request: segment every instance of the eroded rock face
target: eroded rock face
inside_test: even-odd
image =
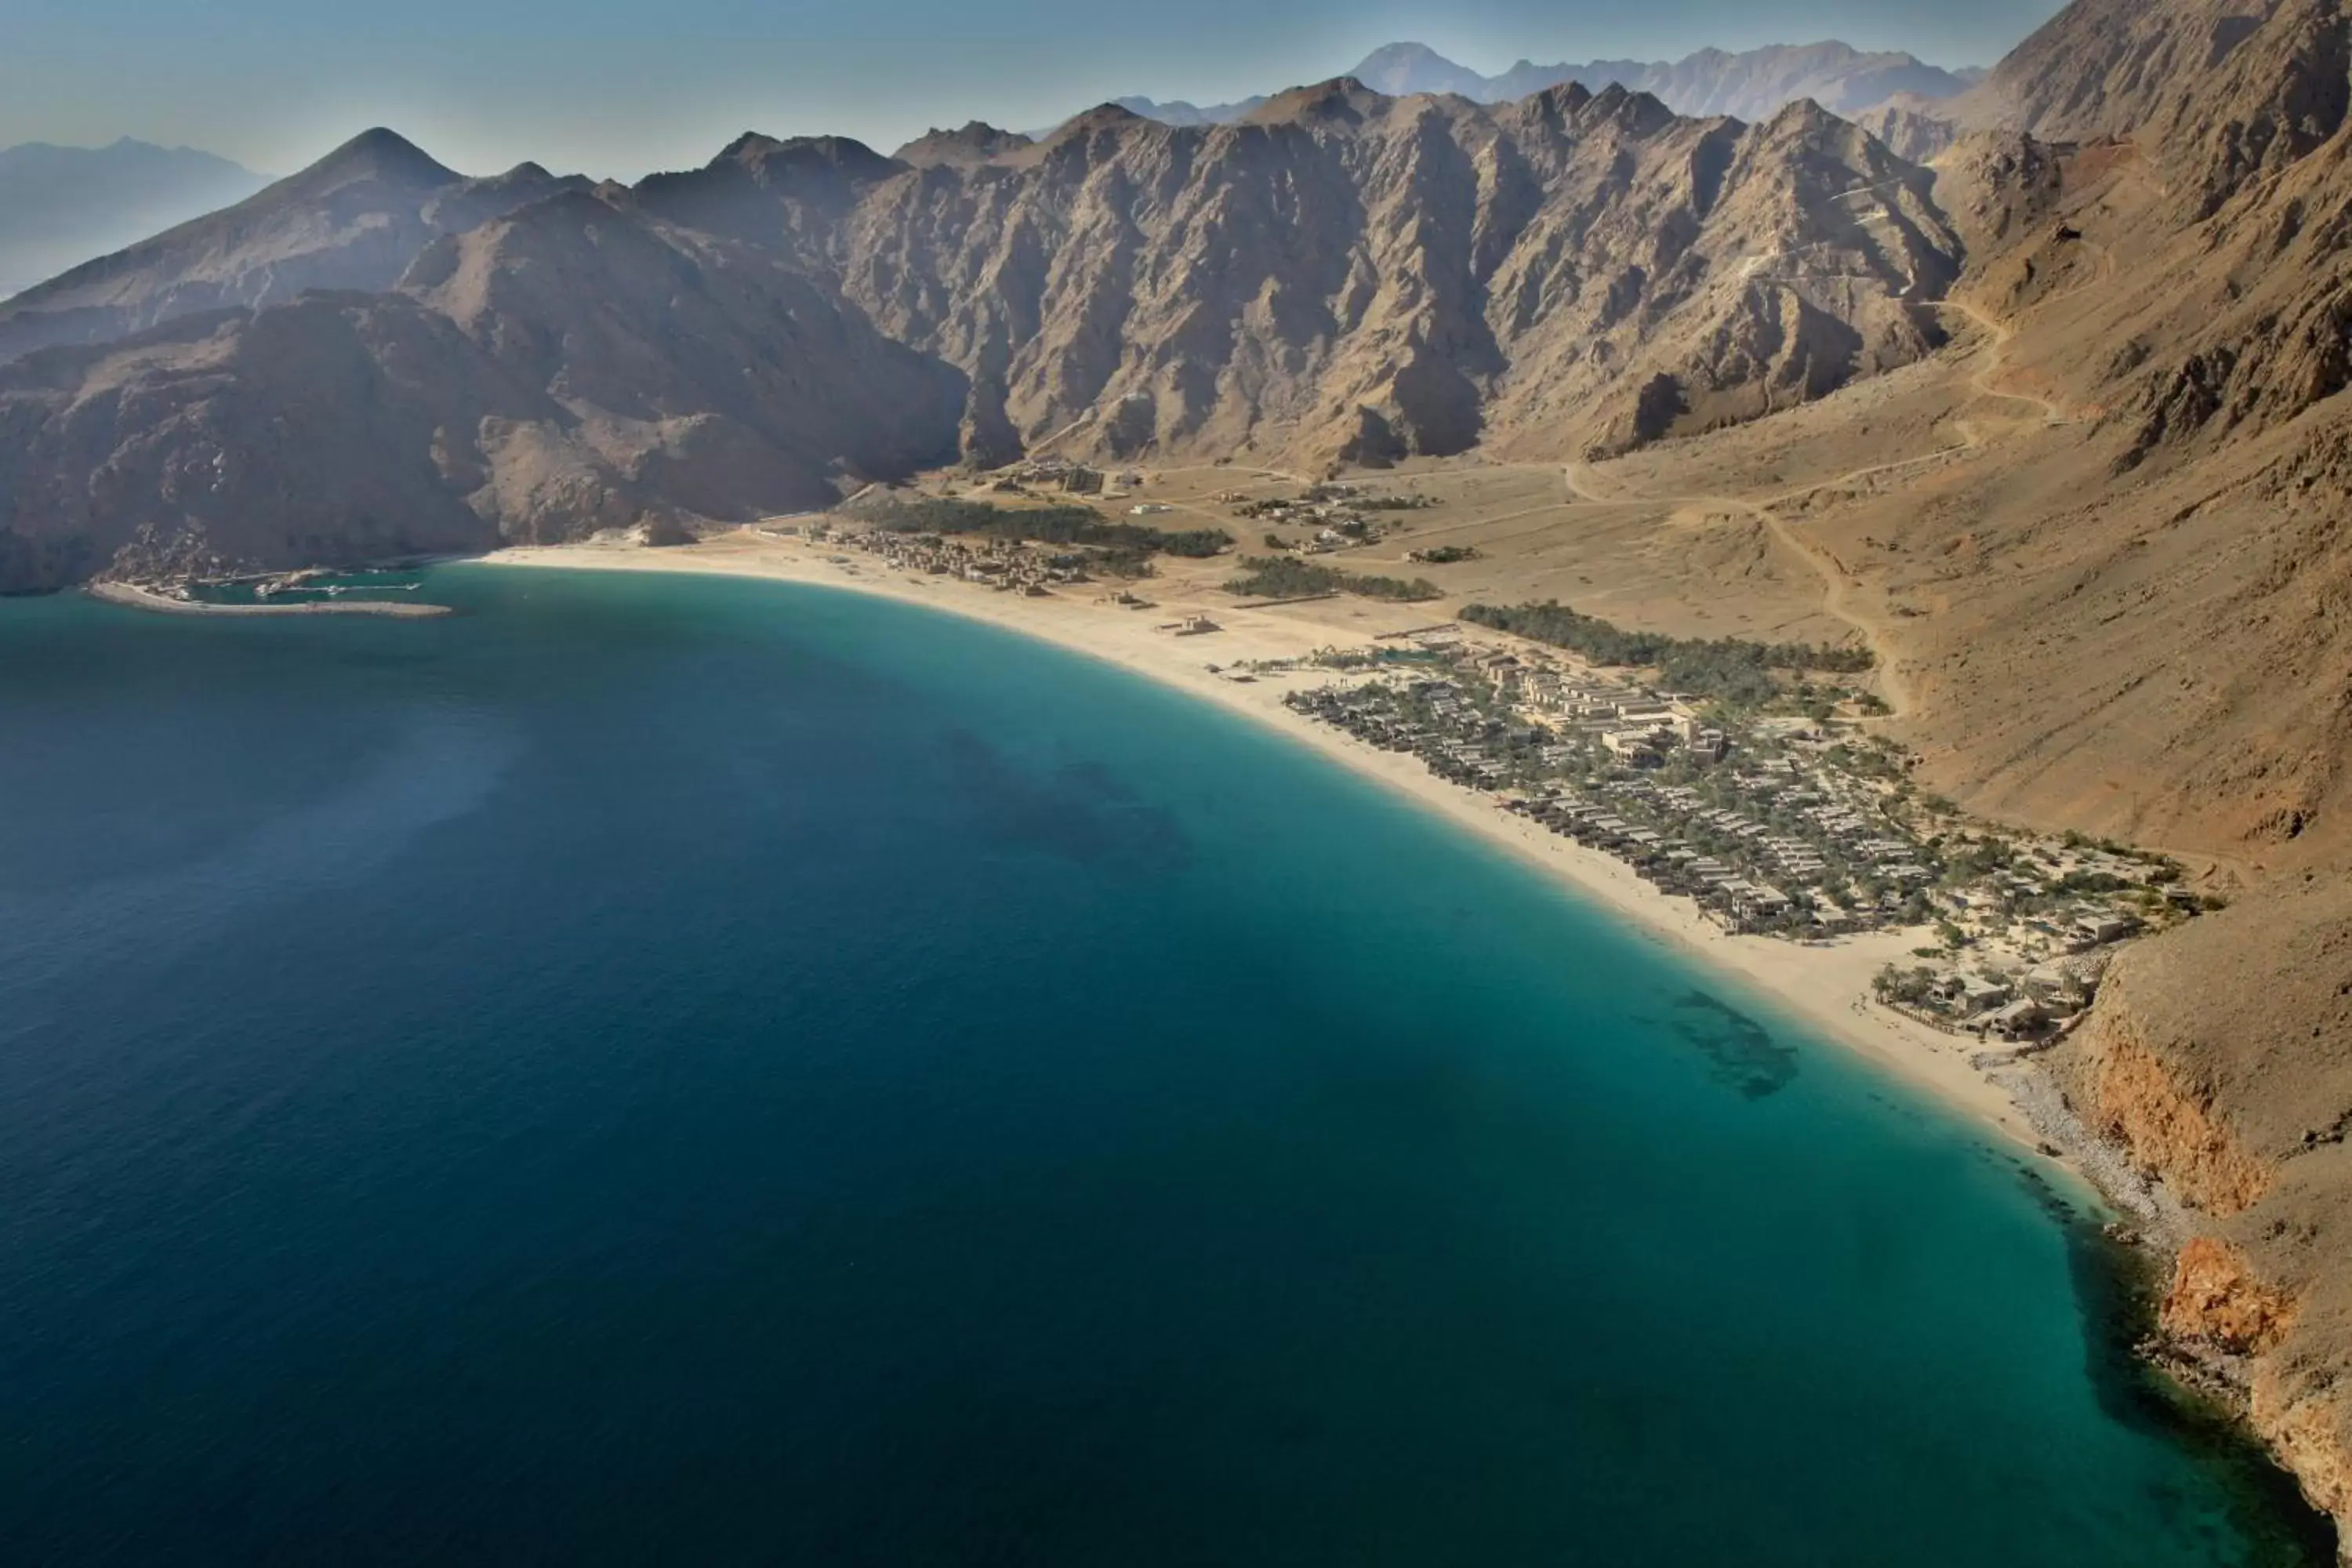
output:
[[[1228,126],[1170,127],[1110,106],[1066,124],[1043,143],[1003,148],[969,131],[915,149],[924,166],[877,186],[850,216],[835,247],[841,288],[889,334],[956,363],[983,396],[971,423],[1111,455],[1286,451],[1311,461],[1372,449],[1375,420],[1402,455],[1631,445],[1782,407],[1927,352],[1935,337],[1903,300],[1940,289],[1956,272],[1960,252],[1919,174],[1867,136],[1808,103],[1759,126],[1677,118],[1652,98],[1570,86],[1494,110],[1434,99],[1391,100],[1345,79],[1278,96]]]
[[[2172,243],[2167,255],[2147,258],[2164,288],[2116,289],[2107,346],[2137,345],[2096,390],[2100,401],[2127,409],[2136,426],[2126,468],[2282,426],[2352,384],[2345,341],[2352,310],[2347,246],[2352,246],[2352,151],[2345,132],[2352,106],[2352,33],[2342,0],[2079,0],[2004,60],[1983,84],[1948,107],[1950,112],[2080,153],[2090,167],[2124,159],[2144,171],[2156,195],[2128,237],[2130,250]]]
[[[2336,1520],[2340,1533],[2352,1524],[2352,1446],[2346,1434],[2352,1422],[2346,1397],[2327,1383],[2299,1373],[2283,1372],[2276,1357],[2258,1363],[2251,1388],[2251,1419],[2288,1469],[2297,1477],[2306,1499]],[[2343,1551],[2346,1561],[2352,1561],[2352,1547]]]
[[[2257,1354],[2275,1348],[2286,1335],[2294,1315],[2294,1303],[2281,1291],[2260,1279],[2249,1259],[2232,1245],[2210,1236],[2196,1236],[2182,1247],[2159,1311],[2159,1326],[2177,1338],[2203,1342],[2230,1354]]]
[[[2214,1105],[2212,1089],[2184,1077],[2198,1070],[2196,1039],[2179,1040],[2162,1053],[2149,1042],[2148,1032],[2172,1015],[2161,995],[2151,1004],[2141,997],[2153,983],[2131,980],[2132,972],[2145,965],[2119,964],[2092,1017],[2069,1047],[2078,1100],[2089,1111],[2094,1131],[2129,1149],[2146,1173],[2159,1177],[2186,1202],[2213,1215],[2233,1215],[2253,1205],[2270,1186],[2275,1172],[2243,1151]]]
[[[2352,1523],[2352,877],[2316,874],[2258,890],[2242,903],[2130,948],[2111,969],[2089,1022],[2053,1055],[2075,1109],[2195,1207],[2199,1231],[2181,1249],[2160,1309],[2160,1326],[2178,1341],[2242,1361],[2250,1416],[2316,1505]]]

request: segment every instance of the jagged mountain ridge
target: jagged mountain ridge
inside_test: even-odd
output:
[[[122,564],[208,559],[272,565],[383,552],[389,517],[434,518],[433,540],[569,537],[628,518],[741,518],[823,500],[833,479],[1037,448],[1117,455],[1265,451],[1314,462],[1459,451],[1477,443],[1558,452],[1628,444],[1762,413],[1927,351],[1935,326],[1910,300],[1949,281],[1959,254],[1916,169],[1813,106],[1763,125],[1679,119],[1645,95],[1568,87],[1496,110],[1441,100],[1391,100],[1344,80],[1283,95],[1237,126],[1173,129],[1107,106],[1039,143],[968,126],[888,159],[845,140],[743,137],[699,171],[516,200],[539,175],[468,183],[381,134],[281,184],[249,228],[261,255],[225,243],[223,224],[176,232],[42,289],[16,323],[58,318],[86,336],[163,317],[159,336],[26,353],[0,370],[0,415],[11,441],[0,490],[6,586],[47,586]],[[332,452],[330,426],[404,451],[361,500],[321,494],[376,459],[244,468],[226,457],[290,418]],[[297,265],[388,281],[278,305]],[[779,378],[771,395],[737,397],[742,375]],[[395,237],[415,247],[394,271]]]
[[[1898,98],[1915,107],[1961,93],[1986,74],[1978,69],[1946,70],[1902,52],[1865,52],[1832,40],[1809,45],[1776,45],[1738,52],[1706,48],[1675,61],[1602,60],[1540,65],[1523,58],[1504,73],[1489,77],[1452,61],[1423,44],[1404,42],[1383,46],[1345,74],[1386,96],[1454,95],[1482,103],[1507,102],[1574,82],[1597,94],[1612,85],[1650,94],[1681,115],[1764,121],[1792,102],[1810,98],[1838,115],[1852,119]],[[1253,97],[1234,102],[1201,106],[1181,100],[1160,104],[1140,97],[1116,100],[1132,112],[1178,125],[1221,123],[1241,119],[1265,102],[1265,97]]]
[[[1046,142],[976,167],[934,166],[877,189],[857,209],[841,248],[840,287],[889,333],[957,363],[973,381],[972,427],[999,456],[1076,426],[1085,447],[1115,452],[1296,450],[1367,460],[1461,450],[1485,438],[1527,439],[1537,426],[1612,447],[1755,413],[1926,351],[1927,329],[1895,298],[1909,282],[1937,288],[1957,268],[1957,247],[1924,200],[1925,176],[1819,110],[1791,110],[1768,127],[1678,119],[1645,95],[1567,88],[1496,110],[1429,99],[1397,101],[1345,80],[1284,94],[1236,126],[1171,128],[1109,108],[1071,123]],[[1881,233],[1863,226],[1874,208],[1835,198],[1873,185],[1909,216]],[[1769,286],[1746,263],[1809,247],[1822,248]],[[1816,288],[1804,268],[1837,277]]]

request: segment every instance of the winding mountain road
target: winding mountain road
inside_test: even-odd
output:
[[[1880,692],[1896,719],[1912,710],[1912,695],[1902,676],[1885,625],[1853,603],[1860,583],[1835,555],[1793,529],[1778,510],[1808,496],[1889,473],[1939,463],[1989,445],[1988,437],[1975,420],[1955,419],[1952,426],[1961,439],[1909,458],[1870,465],[1764,496],[1737,496],[1713,493],[1654,494],[1609,493],[1587,461],[1565,464],[1562,478],[1570,499],[1604,504],[1698,507],[1752,516],[1785,549],[1806,562],[1822,582],[1822,611],[1851,626],[1872,650],[1879,675]],[[2042,427],[2074,422],[2056,403],[2037,395],[2006,390],[1992,384],[2006,362],[2016,328],[1974,304],[1957,299],[1932,302],[1932,308],[1955,310],[1982,328],[1991,339],[1983,355],[1985,363],[1968,377],[1967,386],[1982,398],[2028,405],[2039,416],[2025,422]]]

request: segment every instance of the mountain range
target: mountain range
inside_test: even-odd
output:
[[[155,232],[243,199],[262,187],[265,178],[226,160],[185,147],[169,149],[127,139],[96,149],[30,143],[0,150],[0,300],[90,258],[115,251]]]
[[[1982,69],[1946,70],[1902,52],[1864,53],[1835,40],[1803,46],[1772,46],[1738,53],[1706,48],[1673,62],[1612,60],[1540,65],[1524,59],[1493,78],[1456,64],[1421,43],[1395,43],[1375,50],[1346,74],[1373,90],[1394,98],[1433,93],[1458,96],[1481,103],[1507,102],[1572,82],[1597,93],[1613,84],[1654,96],[1677,113],[1692,116],[1727,115],[1755,121],[1767,119],[1790,102],[1809,98],[1835,113],[1851,119],[1898,99],[1919,104],[1957,96],[1984,78]],[[1205,106],[1131,97],[1115,100],[1131,112],[1179,125],[1223,123],[1242,118],[1265,102],[1264,96]]]
[[[2162,1326],[2242,1386],[2253,1421],[2318,1504],[2352,1520],[2352,53],[2346,0],[2076,0],[1975,82],[1904,59],[1664,72],[1649,89],[1567,79],[1520,95],[1409,49],[1381,51],[1357,75],[1188,116],[1103,104],[1038,137],[968,124],[884,153],[845,139],[742,136],[703,166],[619,186],[522,168],[468,179],[380,131],[243,202],[77,268],[0,308],[0,589],[41,591],[106,574],[268,568],[761,517],[938,464],[1049,453],[1142,461],[1244,459],[1303,470],[1454,456],[1593,476],[1661,557],[1734,537],[1722,591],[1783,561],[1876,648],[1909,700],[1887,726],[1914,751],[1916,783],[1991,817],[2171,848],[2230,905],[2126,951],[2085,1026],[2053,1048],[2072,1110],[2178,1195],[2189,1237],[2162,1292]],[[1570,551],[1600,507],[1580,501],[1524,529]]]
[[[740,519],[824,501],[842,481],[1048,449],[1114,457],[1257,453],[1316,464],[1492,450],[1612,450],[1758,416],[1934,351],[1942,330],[1918,305],[1957,276],[1962,249],[1918,169],[1810,103],[1759,124],[1677,117],[1645,94],[1568,85],[1509,105],[1385,97],[1347,79],[1281,95],[1232,126],[1173,128],[1107,105],[1037,142],[979,127],[928,137],[888,158],[847,140],[741,137],[702,169],[601,187],[527,166],[485,181],[460,177],[389,132],[373,132],[243,204],[68,273],[0,310],[0,587],[49,587],[103,571],[218,562],[255,565],[572,536],[625,521]]]

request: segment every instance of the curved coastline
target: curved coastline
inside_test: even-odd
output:
[[[427,618],[452,614],[448,606],[432,604],[357,600],[318,600],[289,604],[230,605],[178,599],[137,584],[104,580],[88,585],[89,595],[110,604],[154,613],[210,616],[279,616],[301,615],[360,615],[395,618]]]
[[[881,597],[991,625],[1182,690],[1273,731],[1461,827],[1546,878],[1572,899],[1615,915],[1621,927],[1746,986],[1762,1001],[1991,1133],[2067,1238],[2077,1269],[2095,1382],[2126,1420],[2165,1429],[2222,1469],[2246,1523],[2283,1562],[2316,1563],[2330,1555],[2335,1536],[2271,1446],[2249,1426],[2242,1405],[2211,1389],[2184,1384],[2142,1353],[2167,1261],[2190,1234],[2178,1201],[2076,1121],[2051,1074],[2035,1060],[1977,1061],[1978,1043],[1941,1033],[1868,1000],[1870,977],[1916,942],[1918,932],[1879,932],[1807,944],[1725,932],[1611,857],[1546,830],[1429,773],[1414,760],[1299,717],[1281,699],[1307,679],[1260,672],[1239,683],[1200,657],[1213,650],[1223,660],[1295,657],[1349,641],[1351,631],[1300,617],[1298,605],[1236,605],[1155,581],[1146,616],[1070,595],[1034,598],[898,571],[803,540],[749,528],[691,546],[657,549],[598,544],[509,548],[463,564],[747,577]],[[1213,643],[1172,637],[1156,624],[1213,611],[1220,634]],[[2102,1221],[2128,1211],[2137,1236]],[[1403,613],[1423,622],[1437,618],[1423,605]]]
[[[1265,726],[1040,641],[845,596],[680,575],[453,571],[428,590],[458,612],[419,643],[180,620],[137,626],[87,601],[21,605],[6,627],[36,678],[11,689],[35,783],[18,832],[110,891],[124,858],[111,802],[152,797],[131,760],[196,725],[223,743],[173,789],[173,837],[119,918],[61,921],[44,902],[6,910],[43,956],[35,1070],[79,1037],[109,1044],[96,1082],[16,1099],[13,1146],[126,1158],[181,1213],[237,1212],[165,1258],[186,1288],[159,1298],[113,1257],[154,1258],[142,1231],[96,1258],[72,1205],[39,1205],[12,1342],[52,1432],[12,1520],[163,1558],[206,1537],[224,1470],[269,1507],[356,1485],[382,1511],[318,1527],[455,1535],[398,1500],[451,1471],[670,1475],[678,1387],[704,1386],[741,1426],[692,1427],[701,1449],[843,1452],[841,1468],[794,1472],[854,1542],[914,1460],[947,1496],[990,1453],[1017,1492],[1038,1457],[1002,1436],[1038,1420],[1037,1369],[1075,1368],[1045,1419],[1141,1463],[1058,1472],[1153,1533],[1175,1452],[1201,1456],[1198,1518],[1244,1558],[1276,1515],[1308,1558],[1348,1514],[1361,1562],[1576,1553],[1674,1562],[1724,1541],[1762,1561],[2093,1562],[2202,1568],[2254,1561],[2214,1466],[2113,1405],[2094,1298],[2069,1287],[2072,1239],[2100,1282],[2098,1230],[2040,1161],[2000,1147],[1728,974],[1708,970]],[[627,1496],[520,1521],[491,1493],[461,1527],[547,1550],[626,1526]],[[245,1390],[284,1379],[320,1394],[287,1416],[300,1443],[220,1445]],[[191,1310],[251,1324],[226,1363],[188,1364],[155,1328]],[[721,1491],[712,1541],[744,1541],[775,1512],[775,1469]],[[194,1018],[223,1044],[160,1081],[141,1045]],[[135,1426],[157,1483],[128,1498],[89,1461]],[[973,1416],[974,1446],[923,1452],[940,1386]],[[548,1269],[572,1279],[580,1335],[548,1329]],[[191,1095],[263,1105],[266,1121],[186,1114]],[[1157,616],[1044,603],[1066,620],[1143,626]],[[1145,629],[1134,636],[1194,662],[1227,652]],[[328,1321],[356,1325],[320,1362],[301,1348]],[[457,1343],[485,1383],[436,1378]],[[635,1415],[618,1443],[580,1409]],[[2040,1185],[2069,1196],[2052,1225],[2027,1194]],[[293,963],[310,983],[246,1006]],[[550,1244],[517,1264],[516,1224]]]
[[[747,576],[868,595],[974,619],[1120,667],[1261,723],[1478,836],[1483,842],[1544,873],[1571,896],[1604,906],[1643,934],[1749,984],[1818,1032],[1875,1062],[2011,1143],[2030,1152],[2062,1147],[2053,1162],[2113,1201],[2145,1210],[2126,1171],[2105,1169],[2100,1149],[2049,1124],[2056,1095],[2033,1096],[2031,1085],[1999,1083],[1969,1063],[1971,1042],[1945,1035],[1866,1001],[1870,977],[1915,945],[1915,934],[1885,931],[1810,944],[1726,932],[1640,878],[1626,864],[1499,809],[1489,800],[1434,777],[1415,761],[1294,715],[1280,700],[1301,682],[1267,678],[1243,684],[1211,672],[1203,653],[1239,658],[1297,657],[1347,640],[1349,633],[1298,616],[1297,605],[1243,608],[1170,592],[1143,616],[1065,595],[1034,598],[898,572],[798,539],[749,529],[689,546],[655,548],[596,544],[513,547],[465,564]],[[1195,611],[1213,614],[1221,629],[1213,644],[1155,633],[1154,625]]]

